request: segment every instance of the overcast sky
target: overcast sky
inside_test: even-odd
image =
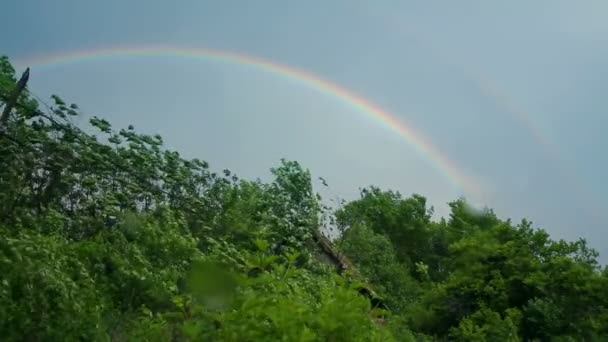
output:
[[[607,194],[608,138],[604,133],[608,124],[608,26],[606,1],[337,1],[259,1],[53,0],[4,0],[0,25],[0,53],[8,55],[14,62],[77,50],[126,46],[166,45],[227,50],[278,62],[314,74],[352,91],[412,125],[463,172],[483,185],[482,194],[472,200],[493,207],[500,217],[516,220],[526,217],[558,238],[584,237],[608,259]],[[133,123],[140,131],[163,134],[168,145],[188,156],[205,159],[218,169],[229,168],[246,178],[268,177],[268,170],[283,157],[297,160],[330,183],[330,190],[324,193],[353,200],[362,186],[373,185],[426,196],[440,215],[447,215],[447,203],[461,194],[437,167],[407,141],[374,120],[332,96],[258,68],[209,60],[149,55],[85,59],[60,64],[32,65],[30,86],[34,93],[45,98],[54,93],[78,104],[89,115],[100,115],[121,127]]]

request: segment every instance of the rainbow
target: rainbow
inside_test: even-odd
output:
[[[466,175],[410,124],[384,110],[377,105],[348,90],[343,87],[305,71],[283,64],[256,57],[234,52],[214,49],[171,46],[152,46],[120,47],[97,48],[77,50],[50,55],[19,59],[16,64],[19,67],[31,66],[33,70],[36,67],[66,64],[89,60],[123,56],[159,56],[204,59],[222,62],[234,63],[259,69],[274,75],[282,77],[340,101],[351,108],[366,115],[386,128],[400,136],[419,153],[431,162],[458,191],[477,198],[481,195],[480,186]]]
[[[508,115],[524,129],[541,149],[544,154],[558,166],[563,173],[565,180],[570,183],[580,199],[588,202],[590,207],[601,201],[589,191],[588,184],[578,177],[572,165],[568,164],[562,156],[560,147],[555,140],[550,138],[548,134],[538,124],[534,122],[532,113],[522,107],[503,91],[482,72],[476,69],[473,65],[462,60],[458,61],[454,58],[454,54],[436,44],[431,44],[434,40],[425,33],[399,18],[388,18],[384,16],[382,22],[390,26],[390,31],[399,33],[408,38],[415,40],[417,44],[438,59],[457,70],[469,81],[476,85],[480,94],[493,101],[504,113]],[[604,212],[600,207],[597,212]],[[593,202],[588,200],[594,198]],[[450,58],[443,57],[450,56]]]

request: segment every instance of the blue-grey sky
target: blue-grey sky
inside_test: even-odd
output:
[[[482,196],[473,200],[492,206],[501,217],[518,220],[525,216],[558,238],[584,237],[607,258],[608,183],[603,180],[608,164],[607,146],[608,103],[603,93],[608,85],[608,3],[604,1],[455,1],[262,1],[54,0],[10,0],[3,2],[0,26],[0,52],[17,62],[26,58],[99,47],[159,45],[222,49],[264,58],[311,72],[365,97],[413,126],[458,167],[485,187]],[[441,216],[447,213],[446,203],[461,195],[427,157],[417,152],[410,144],[375,121],[332,97],[262,70],[240,65],[203,60],[153,56],[132,58],[104,58],[52,65],[33,65],[30,84],[35,94],[46,97],[54,93],[78,104],[89,115],[102,115],[120,127],[132,123],[140,130],[163,135],[168,145],[189,156],[205,159],[218,169],[229,168],[246,178],[268,177],[268,171],[282,157],[299,160],[317,176],[325,177],[332,188],[324,194],[349,199],[357,197],[359,187],[371,185],[425,195]]]

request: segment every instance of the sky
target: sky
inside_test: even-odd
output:
[[[269,168],[277,165],[281,158],[296,160],[329,182],[329,189],[319,189],[328,198],[356,199],[361,187],[373,185],[407,194],[424,194],[439,216],[449,215],[447,203],[463,195],[476,204],[490,206],[501,218],[529,219],[558,239],[585,238],[608,262],[608,194],[608,183],[603,180],[608,167],[608,137],[603,133],[608,124],[608,101],[604,94],[608,80],[608,1],[576,1],[394,1],[316,0],[302,1],[104,0],[5,0],[0,23],[0,54],[7,54],[20,70],[31,66],[30,89],[43,99],[55,94],[78,105],[87,116],[99,115],[120,128],[132,123],[139,131],[161,134],[170,148],[178,149],[184,156],[205,159],[217,170],[229,168],[242,177],[269,179]],[[345,99],[289,77],[254,66],[215,59],[173,56],[161,54],[101,56],[44,64],[45,56],[70,54],[75,51],[120,48],[135,49],[146,46],[168,46],[196,49],[214,49],[251,56],[294,68],[338,86],[379,107],[424,140],[451,165],[448,169],[408,137],[400,135],[363,110],[353,107]],[[453,180],[454,169],[478,185],[475,192]]]

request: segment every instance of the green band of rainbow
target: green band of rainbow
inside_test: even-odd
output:
[[[32,67],[64,64],[87,60],[121,56],[162,56],[188,58],[200,58],[240,64],[260,69],[269,73],[288,79],[338,100],[357,111],[365,114],[400,136],[433,164],[452,184],[458,191],[462,191],[469,196],[478,197],[480,193],[480,187],[460,171],[458,167],[445,156],[409,124],[384,110],[371,102],[332,82],[323,79],[311,73],[289,66],[260,58],[223,50],[170,46],[148,46],[126,47],[117,47],[99,48],[70,51],[52,55],[21,59],[16,62],[17,66],[28,66]]]

